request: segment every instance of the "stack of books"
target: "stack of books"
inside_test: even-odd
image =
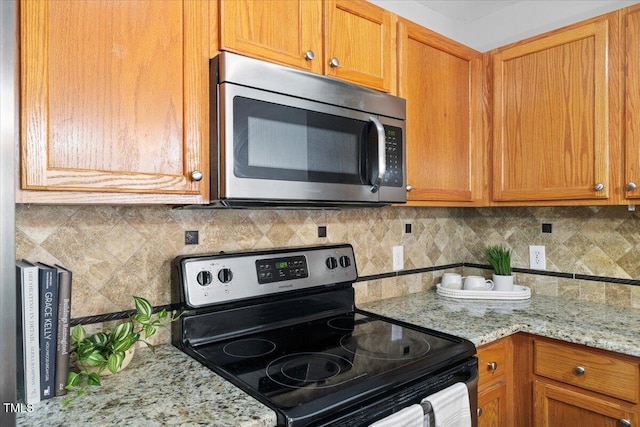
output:
[[[17,300],[18,308],[17,312],[18,386],[19,399],[26,404],[33,404],[45,399],[66,394],[66,388],[69,365],[69,347],[71,291],[72,272],[57,264],[53,266],[38,262],[34,263],[20,259],[16,264]]]

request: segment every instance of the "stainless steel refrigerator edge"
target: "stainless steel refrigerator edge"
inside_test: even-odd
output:
[[[15,144],[18,133],[17,97],[16,30],[16,3],[12,1],[0,1],[0,8],[0,262],[2,266],[0,270],[0,341],[0,359],[3,365],[0,377],[0,426],[15,425],[15,414],[8,409],[6,404],[16,404],[16,304],[15,269]]]

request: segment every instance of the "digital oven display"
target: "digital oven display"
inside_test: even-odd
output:
[[[305,256],[294,256],[294,257],[262,259],[256,261],[256,271],[259,284],[264,284],[303,278],[308,277],[308,268]]]

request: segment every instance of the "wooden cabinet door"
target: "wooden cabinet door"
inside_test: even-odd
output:
[[[389,92],[391,88],[391,64],[396,63],[392,60],[393,54],[391,44],[393,29],[392,23],[393,15],[387,11],[363,0],[325,0],[325,21],[324,74],[383,91]],[[333,59],[337,60],[338,66],[329,65]]]
[[[612,14],[555,32],[550,35],[527,42],[519,43],[498,51],[493,55],[493,199],[498,201],[593,200],[609,198],[612,192],[609,172],[611,127],[616,125],[615,120],[610,120],[610,109],[615,107],[612,99],[619,97],[609,83],[617,74],[615,47],[616,21]]]
[[[505,382],[501,382],[479,392],[478,397],[478,427],[507,427],[507,386]]]
[[[409,202],[418,205],[425,201],[458,202],[467,203],[482,199],[484,181],[482,127],[482,58],[480,53],[457,43],[408,21],[400,20],[398,28],[399,95],[407,100],[407,157],[407,183],[412,187],[407,197]]]
[[[577,425],[595,427],[620,427],[623,419],[629,421],[631,426],[637,425],[637,415],[633,413],[633,409],[606,399],[599,398],[595,395],[579,393],[544,381],[536,381],[534,388],[534,426],[539,427],[560,427]]]
[[[220,4],[220,49],[231,51],[304,69],[318,73],[323,73],[322,30],[322,2],[317,0],[222,0]],[[306,55],[310,50],[314,59],[307,59]]]
[[[625,96],[626,116],[626,140],[624,188],[626,199],[640,199],[640,7],[633,7],[625,17],[626,24],[625,28],[626,58],[626,67],[625,82],[626,92]]]
[[[164,202],[196,202],[208,199],[208,65],[204,5],[199,1],[142,1],[30,0],[21,2],[21,71],[22,105],[21,168],[23,189],[129,193],[143,194],[165,194]],[[204,177],[198,182],[192,179],[193,171],[200,171]],[[64,194],[57,202],[66,201]]]

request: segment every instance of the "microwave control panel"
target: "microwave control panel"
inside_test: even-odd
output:
[[[404,182],[403,171],[403,137],[401,128],[385,125],[386,147],[386,171],[382,185],[394,187],[402,187]]]

